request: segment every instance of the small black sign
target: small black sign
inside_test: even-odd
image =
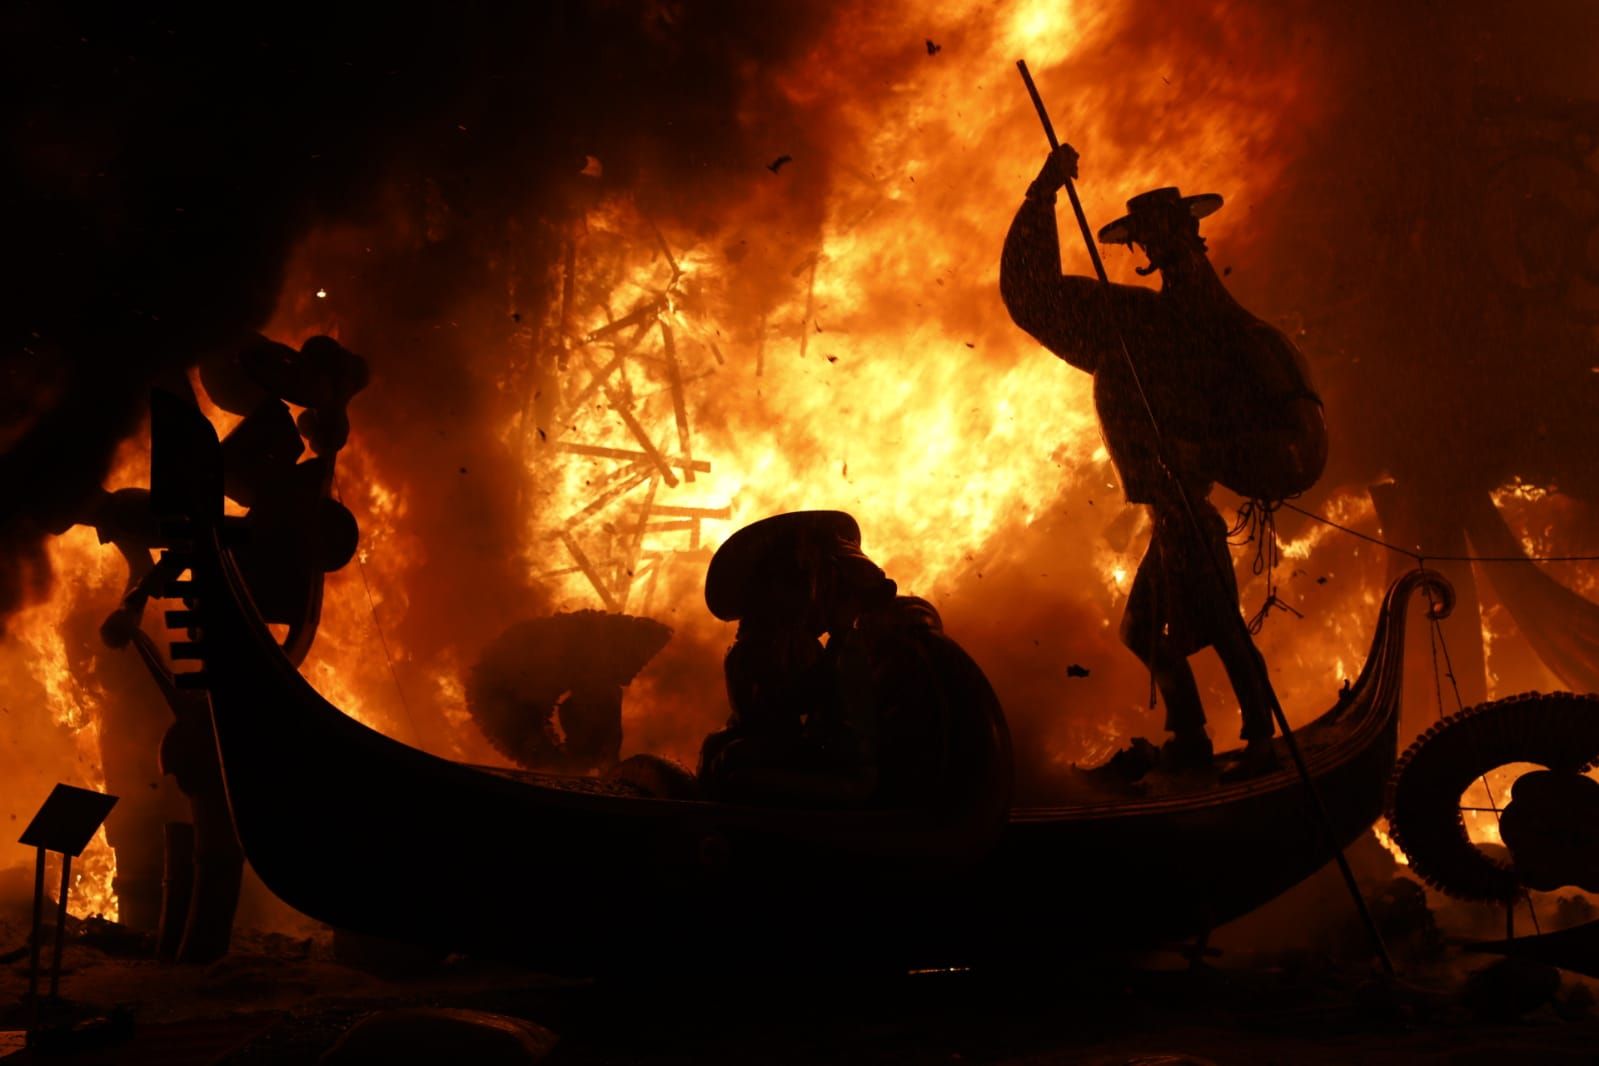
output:
[[[19,842],[24,845],[42,848],[75,857],[80,855],[117,802],[119,797],[64,784],[57,784],[21,836]]]

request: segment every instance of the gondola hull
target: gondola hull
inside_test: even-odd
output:
[[[1012,810],[988,840],[974,827],[920,813],[787,810],[620,795],[599,785],[462,765],[424,753],[370,730],[322,699],[286,660],[256,613],[227,549],[221,514],[194,502],[207,492],[208,475],[165,495],[184,498],[192,584],[180,591],[191,608],[201,672],[190,683],[208,693],[230,808],[244,851],[264,883],[293,908],[337,928],[451,950],[517,958],[551,970],[592,973],[670,962],[674,967],[953,966],[1004,960],[1056,960],[1073,952],[1174,943],[1245,913],[1309,876],[1373,824],[1395,758],[1405,603],[1425,583],[1447,602],[1449,590],[1436,575],[1419,571],[1400,580],[1387,595],[1364,673],[1340,704],[1302,732],[1312,775],[1332,824],[1332,841],[1319,833],[1304,784],[1291,770],[1183,795]]]

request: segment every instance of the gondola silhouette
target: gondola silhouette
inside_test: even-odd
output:
[[[972,788],[939,811],[855,811],[782,809],[644,797],[605,782],[462,764],[428,754],[369,729],[324,700],[287,660],[254,609],[229,545],[248,532],[222,516],[220,455],[211,425],[189,402],[159,393],[152,399],[152,489],[188,576],[167,590],[185,603],[167,619],[188,638],[173,642],[173,657],[200,663],[181,683],[207,693],[232,817],[245,853],[264,883],[291,906],[334,927],[443,949],[514,958],[551,970],[590,974],[669,965],[675,969],[943,967],[1002,962],[1050,965],[1085,952],[1177,943],[1254,909],[1312,874],[1376,821],[1396,752],[1406,604],[1419,587],[1433,590],[1435,615],[1447,614],[1453,593],[1438,574],[1413,570],[1387,590],[1364,669],[1334,707],[1297,733],[1336,839],[1326,840],[1316,827],[1304,783],[1289,769],[1201,790],[1144,796],[1113,795],[1046,807],[1010,806],[1008,733],[1000,719],[961,739]]]

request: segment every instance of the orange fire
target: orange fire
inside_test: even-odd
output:
[[[730,634],[703,609],[700,593],[707,556],[736,527],[777,510],[842,507],[860,518],[867,550],[907,590],[940,604],[950,629],[989,670],[1012,718],[1052,762],[1091,761],[1159,723],[1144,705],[1148,682],[1114,634],[1148,531],[1141,510],[1125,508],[1095,422],[1088,378],[1055,360],[1012,325],[997,297],[998,251],[1012,212],[1047,148],[1013,64],[1026,58],[1061,135],[1082,150],[1082,203],[1095,225],[1122,213],[1125,198],[1160,184],[1225,194],[1228,206],[1205,225],[1218,264],[1249,257],[1252,208],[1271,190],[1321,106],[1314,42],[1266,40],[1253,12],[1222,4],[1180,15],[1208,26],[1209,51],[1183,50],[1109,0],[950,0],[938,5],[854,5],[809,52],[762,76],[789,107],[827,131],[828,152],[769,173],[754,159],[750,186],[686,218],[647,217],[633,191],[612,191],[570,223],[571,268],[552,266],[547,310],[512,333],[483,334],[467,373],[490,385],[519,517],[530,613],[592,606],[658,616],[678,629],[674,646],[629,691],[627,745],[692,760],[698,739],[725,716],[718,657]],[[375,382],[352,406],[353,437],[339,459],[339,493],[362,527],[359,560],[329,578],[319,638],[302,671],[333,703],[375,728],[456,758],[494,759],[466,713],[462,676],[482,647],[415,616],[413,591],[424,573],[450,570],[471,542],[439,543],[413,504],[420,472],[372,444],[362,416],[387,404],[383,351],[370,351]],[[1361,665],[1389,561],[1380,550],[1285,515],[1280,595],[1306,617],[1275,614],[1259,640],[1293,720],[1317,714]],[[19,616],[0,660],[7,691],[49,707],[49,758],[98,782],[97,708],[105,696],[68,670],[60,623],[89,596],[113,602],[124,575],[120,561],[81,527],[51,545],[58,581],[50,599]],[[373,246],[418,248],[436,237],[434,196],[426,218],[308,233],[292,264],[268,334],[291,345],[382,309],[350,306],[336,265]],[[100,840],[85,860],[73,907],[115,913],[108,886],[114,858]],[[1323,510],[1336,520],[1375,534],[1375,514],[1359,486],[1333,486]],[[1215,662],[1199,670],[1218,739],[1232,732],[1231,693]],[[822,190],[813,232],[772,232],[799,189]],[[1062,209],[1065,270],[1090,270],[1074,222]],[[143,483],[144,458],[132,444],[117,465],[116,483]],[[1134,256],[1108,249],[1112,278],[1136,284]],[[1264,599],[1263,576],[1242,588],[1247,611]],[[1067,680],[1066,662],[1091,665],[1090,677]],[[600,182],[605,160],[588,159],[582,173]],[[752,93],[747,122],[763,121]]]
[[[632,687],[627,720],[632,744],[692,760],[694,743],[722,714],[716,650],[728,636],[698,605],[706,558],[732,529],[775,511],[812,507],[846,508],[860,518],[868,550],[905,589],[945,605],[955,634],[981,651],[985,574],[1032,565],[1015,547],[1056,527],[1069,500],[1078,534],[1052,550],[1045,594],[1102,617],[1081,656],[1122,657],[1113,629],[1146,538],[1141,512],[1125,514],[1093,413],[1088,378],[1058,363],[1011,324],[997,298],[998,249],[1013,209],[1048,148],[1013,65],[1026,56],[1060,130],[1084,150],[1082,196],[1091,219],[1109,220],[1130,194],[1161,183],[1224,190],[1230,206],[1207,225],[1219,250],[1248,242],[1248,210],[1286,164],[1290,117],[1314,113],[1307,54],[1251,50],[1248,16],[1226,12],[1228,41],[1217,55],[1173,57],[1150,41],[1137,91],[1106,56],[1138,34],[1116,5],[1033,3],[947,5],[906,40],[907,11],[859,11],[840,19],[818,48],[772,76],[790,103],[830,123],[837,146],[829,159],[796,159],[692,229],[645,215],[625,191],[598,201],[572,227],[571,266],[554,265],[548,313],[521,325],[516,340],[546,372],[545,385],[507,403],[500,438],[521,464],[527,574],[554,610],[593,607],[658,615],[678,629],[678,645],[710,650],[665,681],[648,672]],[[448,747],[475,749],[461,706],[460,671],[477,647],[402,647],[392,634],[405,623],[407,574],[436,560],[437,546],[406,539],[408,473],[361,443],[361,398],[345,476],[346,499],[362,522],[364,573],[330,580],[322,637],[304,672],[337,704],[407,740],[418,734],[406,716],[449,721]],[[1283,697],[1301,718],[1328,705],[1338,680],[1358,669],[1373,617],[1381,560],[1340,545],[1338,622],[1303,624],[1289,638],[1264,638],[1314,671],[1288,670]],[[288,343],[340,328],[340,305],[323,281],[358,235],[328,231],[305,242],[269,333]],[[1096,682],[1115,700],[1051,741],[1057,760],[1090,758],[1144,721],[1136,670],[1120,662]],[[785,180],[805,167],[826,167],[821,225],[809,241],[762,250],[749,244],[786,194]],[[779,254],[783,290],[752,295],[743,278],[754,256]],[[479,374],[516,389],[504,340],[485,338]],[[1087,260],[1068,214],[1062,227],[1066,269],[1087,272]],[[1326,535],[1313,527],[1288,546],[1287,564],[1302,567]],[[1158,142],[1128,139],[1119,117],[1162,130]],[[1117,280],[1132,281],[1133,256],[1111,252],[1108,265]],[[1369,517],[1351,493],[1336,505],[1351,521]],[[1204,678],[1223,707],[1225,683],[1214,669]],[[1065,704],[1079,694],[1056,684],[1046,699]],[[1175,106],[1195,92],[1207,95],[1204,108]],[[405,242],[428,228],[407,222]]]
[[[106,787],[100,751],[102,710],[111,697],[94,673],[95,657],[105,649],[83,644],[77,618],[90,617],[96,623],[115,607],[127,578],[126,566],[114,547],[100,544],[92,528],[78,525],[47,543],[54,584],[51,597],[18,613],[8,624],[7,638],[0,646],[0,673],[6,696],[6,732],[10,750],[25,754],[24,761],[10,767],[5,799],[18,832],[57,780],[103,791]],[[99,915],[114,920],[119,916],[114,884],[117,860],[102,826],[75,865],[67,904],[75,916]],[[148,466],[148,445],[137,437],[121,446],[105,486],[110,490],[145,483]],[[1,862],[9,866],[30,861],[28,850],[8,841]]]

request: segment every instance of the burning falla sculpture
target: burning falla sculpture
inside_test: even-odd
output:
[[[854,517],[839,511],[797,511],[766,517],[735,532],[715,551],[706,576],[705,603],[717,618],[740,623],[723,665],[731,717],[725,729],[707,737],[701,750],[699,781],[705,795],[725,802],[758,805],[936,809],[956,796],[983,808],[1004,809],[1013,785],[1008,733],[995,759],[976,758],[955,740],[1004,722],[999,702],[981,668],[945,631],[936,608],[922,598],[898,595],[898,585],[862,551],[862,533]]]
[[[348,438],[346,406],[367,382],[366,362],[327,337],[314,337],[298,351],[263,338],[202,363],[199,376],[213,402],[242,419],[220,444],[226,471],[222,492],[248,511],[234,531],[234,552],[250,595],[263,620],[288,627],[280,649],[289,662],[299,664],[310,650],[320,618],[324,574],[344,566],[355,552],[357,533],[354,517],[332,496],[336,456]],[[166,657],[140,626],[146,603],[182,572],[171,555],[151,556],[162,541],[158,513],[147,490],[127,489],[101,495],[85,518],[103,542],[113,543],[129,563],[130,575],[123,601],[101,627],[102,638],[113,649],[132,645],[175,717],[160,747],[160,764],[191,802],[193,825],[169,824],[166,829],[167,866],[157,949],[162,958],[205,962],[226,952],[239,893],[244,858],[232,827],[204,695],[182,689]],[[287,403],[304,406],[296,420]]]
[[[290,905],[337,928],[440,947],[525,959],[544,967],[580,972],[626,969],[674,954],[685,965],[940,965],[1006,958],[1055,958],[1104,946],[1157,945],[1203,932],[1270,899],[1325,864],[1327,842],[1306,824],[1303,781],[1284,771],[1195,792],[1162,796],[1091,795],[1047,807],[1011,807],[1000,790],[954,791],[935,804],[867,810],[772,807],[644,796],[619,783],[464,765],[433,756],[381,735],[338,712],[297,673],[252,603],[222,512],[222,452],[205,417],[180,398],[157,395],[153,401],[152,496],[170,531],[169,552],[193,575],[162,590],[186,604],[168,620],[194,633],[175,650],[201,667],[178,682],[207,700],[237,839],[264,882]],[[1333,844],[1342,847],[1367,830],[1381,808],[1383,783],[1394,761],[1406,603],[1424,585],[1435,593],[1434,614],[1447,613],[1450,591],[1434,574],[1416,570],[1389,590],[1362,675],[1330,711],[1300,732],[1306,763],[1328,813]],[[996,715],[949,739],[984,783],[1008,768],[1004,722]],[[470,867],[412,859],[418,839],[441,842]],[[515,891],[515,909],[483,907],[484,891]]]
[[[1015,322],[1067,363],[1093,375],[1096,413],[1128,502],[1150,506],[1155,533],[1132,586],[1121,628],[1122,640],[1148,667],[1167,709],[1164,763],[1177,769],[1209,765],[1212,746],[1188,656],[1214,646],[1238,698],[1252,770],[1272,765],[1273,703],[1269,677],[1239,615],[1237,586],[1227,546],[1227,525],[1207,499],[1217,481],[1246,497],[1272,502],[1304,492],[1320,477],[1328,455],[1325,424],[1302,357],[1283,334],[1247,311],[1230,296],[1209,260],[1198,223],[1223,205],[1219,195],[1182,196],[1177,188],[1154,189],[1128,201],[1128,214],[1100,229],[1099,241],[1140,246],[1151,260],[1140,274],[1161,273],[1160,291],[1109,283],[1095,254],[1099,278],[1062,276],[1054,210],[1055,194],[1077,175],[1077,151],[1063,144],[1049,155],[1018,210],[1006,239],[1001,267],[1001,293]]]
[[[1389,786],[1386,813],[1396,843],[1405,851],[1412,872],[1435,888],[1457,898],[1503,905],[1512,934],[1515,909],[1528,889],[1548,892],[1567,886],[1599,892],[1599,784],[1586,774],[1599,762],[1599,695],[1527,693],[1474,706],[1439,721],[1416,740],[1401,758]],[[1541,962],[1599,977],[1599,921],[1566,930],[1475,945],[1473,949]],[[1469,838],[1461,813],[1462,794],[1496,767],[1525,762],[1542,767],[1516,778],[1501,811],[1494,805],[1509,860],[1484,852]]]
[[[486,737],[501,753],[525,768],[574,771],[607,770],[617,763],[622,737],[621,707],[624,689],[671,638],[672,629],[652,619],[585,609],[515,622],[490,643],[469,673],[466,687],[468,707]]]

